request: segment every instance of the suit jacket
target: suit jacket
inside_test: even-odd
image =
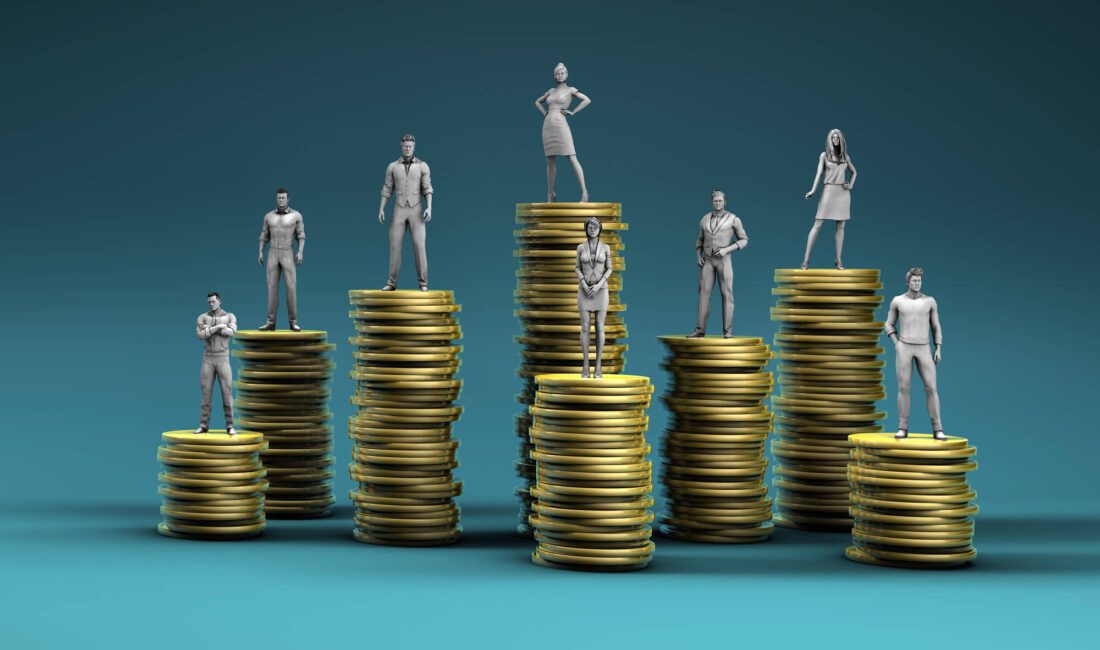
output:
[[[411,166],[407,166],[399,159],[389,164],[386,170],[384,184],[381,193],[386,199],[396,195],[395,204],[401,207],[414,207],[420,205],[421,195],[427,195],[433,192],[430,180],[430,173],[428,165],[414,156]]]
[[[716,224],[712,224],[712,212],[707,212],[700,221],[700,232],[696,247],[704,256],[714,256],[718,250],[730,246],[735,240],[739,249],[743,249],[747,246],[748,240],[746,232],[739,218],[731,212],[724,212],[718,219]]]

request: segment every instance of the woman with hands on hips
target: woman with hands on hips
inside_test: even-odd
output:
[[[825,219],[836,223],[834,268],[843,271],[842,254],[845,225],[850,217],[851,192],[857,176],[857,172],[847,151],[845,139],[840,129],[832,129],[827,136],[825,151],[820,156],[812,188],[805,196],[807,200],[815,194],[819,181],[824,173],[824,183],[814,223],[809,233],[805,254],[801,266],[803,270],[808,269],[811,251]],[[851,178],[846,180],[845,170],[851,170]]]
[[[571,163],[581,189],[581,202],[588,202],[588,193],[585,183],[583,170],[577,158],[570,129],[566,117],[575,115],[591,103],[590,99],[576,88],[567,85],[568,71],[563,63],[558,63],[554,70],[554,75],[557,85],[546,92],[536,100],[535,105],[544,116],[542,135],[545,155],[547,159],[548,202],[553,202],[557,199],[554,190],[556,171],[556,156],[567,156]],[[575,96],[581,102],[572,110],[568,109]]]
[[[591,312],[596,312],[596,351],[595,378],[602,378],[602,355],[605,337],[605,324],[609,302],[608,282],[613,272],[610,247],[605,243],[599,241],[599,236],[602,231],[602,223],[597,217],[590,217],[585,223],[586,241],[577,247],[576,272],[579,281],[578,292],[578,306],[580,318],[580,339],[582,351],[582,378],[589,378],[589,342],[591,318]]]

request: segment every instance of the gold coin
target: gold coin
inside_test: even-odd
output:
[[[273,342],[287,342],[324,340],[327,336],[327,332],[323,331],[309,330],[294,331],[288,330],[264,331],[252,329],[241,329],[235,333],[234,338],[240,341]]]
[[[872,434],[859,434],[850,436],[850,441],[856,446],[863,448],[881,449],[892,450],[946,451],[957,449],[965,449],[968,445],[968,439],[949,435],[946,440],[935,440],[931,434],[911,433],[904,439],[896,439],[892,434],[882,433],[874,433]]]

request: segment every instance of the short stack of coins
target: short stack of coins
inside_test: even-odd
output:
[[[158,526],[158,532],[165,536],[190,539],[226,540],[250,538],[260,534],[266,526],[264,506],[268,480],[259,455],[267,446],[261,434],[245,430],[231,437],[223,430],[212,430],[204,434],[178,430],[163,433],[157,457],[162,466],[159,493],[163,498],[161,513],[164,519]]]
[[[234,338],[239,347],[232,354],[241,360],[236,389],[237,424],[247,429],[262,432],[269,447],[261,454],[270,484],[266,501],[266,513],[269,518],[314,518],[330,516],[335,501],[332,490],[333,467],[334,463],[332,418],[329,403],[334,365],[328,353],[336,347],[327,341],[327,333],[323,331],[275,331],[239,330]]]
[[[516,205],[516,221],[520,228],[514,231],[519,265],[515,298],[519,308],[515,313],[522,325],[522,334],[515,339],[521,346],[522,362],[517,373],[524,381],[523,390],[516,396],[523,409],[515,418],[517,436],[522,440],[515,471],[525,482],[516,489],[521,502],[519,533],[530,536],[531,531],[527,524],[531,511],[530,488],[536,477],[529,431],[532,422],[526,409],[533,403],[536,390],[534,376],[547,373],[580,373],[582,365],[579,312],[577,303],[578,281],[576,270],[577,247],[586,241],[584,222],[593,215],[602,222],[601,242],[606,243],[611,251],[613,274],[608,283],[609,305],[605,325],[605,341],[602,370],[604,374],[622,373],[625,362],[627,332],[622,315],[626,308],[619,299],[625,262],[623,256],[625,249],[620,235],[629,227],[622,219],[621,203],[521,203]],[[595,355],[595,326],[590,328],[590,355]]]
[[[666,514],[662,519],[662,533],[686,541],[714,543],[744,543],[768,540],[773,528],[771,520],[772,500],[767,497],[765,444],[773,422],[767,404],[773,385],[772,373],[764,370],[773,355],[761,337],[708,337],[660,336],[669,353],[662,367],[670,372],[673,380],[663,398],[672,416],[662,448],[662,479],[666,492]]]
[[[774,342],[781,395],[773,397],[775,432],[771,446],[774,480],[777,489],[774,522],[784,527],[829,531],[849,531],[852,523],[848,510],[847,464],[849,459],[849,433],[881,431],[881,421],[886,414],[877,410],[876,403],[885,397],[881,340],[883,323],[876,321],[875,313],[882,301],[878,270],[777,269],[775,273],[777,304],[771,311],[772,320],[780,323]]]
[[[649,423],[646,413],[654,389],[646,376],[621,375],[599,378],[581,378],[577,373],[536,376],[537,392],[535,402],[530,408],[533,420],[530,435],[536,449],[531,453],[536,462],[536,485],[532,488],[533,512],[529,521],[538,545],[532,556],[534,563],[549,567],[599,571],[629,571],[646,567],[655,548],[651,541],[652,465],[647,459],[646,431]]]
[[[946,440],[936,440],[929,434],[911,434],[905,439],[895,439],[892,433],[864,433],[850,436],[852,461],[849,465],[853,545],[847,548],[846,555],[850,560],[877,565],[911,568],[949,568],[964,565],[978,555],[972,545],[976,494],[968,484],[966,473],[978,468],[974,458],[976,450],[965,438],[948,436]]]
[[[349,436],[353,442],[353,459],[349,466],[350,476],[359,486],[349,493],[355,507],[355,539],[362,542],[398,546],[437,546],[457,542],[461,533],[456,499],[463,485],[455,479],[457,441],[452,437],[452,426],[463,410],[455,404],[463,382],[456,378],[461,347],[455,343],[462,335],[456,314],[461,310],[451,291],[355,290],[349,292],[356,335],[350,339],[356,363],[350,377],[357,382],[357,392],[351,399],[359,413],[349,418]]]

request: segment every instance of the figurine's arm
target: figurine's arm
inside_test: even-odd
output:
[[[939,319],[938,312],[938,306],[935,300],[930,298],[931,302],[930,317],[930,325],[933,338],[933,342],[935,347],[933,358],[935,363],[939,363],[941,357],[942,339],[942,330]]]
[[[735,250],[742,250],[747,247],[748,241],[747,234],[742,223],[739,218],[734,217],[733,224],[733,228],[737,238],[737,240],[721,251],[722,255],[725,255]]]
[[[209,338],[218,331],[219,326],[216,325],[212,327],[207,324],[204,320],[205,313],[197,318],[196,331],[197,338],[204,340]]]
[[[609,246],[606,244],[601,244],[605,252],[604,260],[605,268],[599,284],[600,285],[606,286],[613,272],[611,253]]]
[[[701,268],[704,265],[703,250],[705,239],[703,221],[700,222],[699,234],[696,245],[697,263]]]
[[[237,323],[235,315],[230,313],[228,317],[228,322],[224,325],[220,325],[221,328],[219,332],[222,336],[229,337],[234,336],[237,331]]]
[[[380,223],[385,223],[385,211],[386,203],[392,195],[394,183],[393,176],[393,163],[390,163],[386,169],[383,187],[381,191],[381,200],[378,215],[378,219]]]
[[[896,328],[896,323],[898,318],[897,297],[891,301],[887,320],[886,320],[884,329],[887,336],[896,344],[898,340]]]
[[[850,155],[847,158],[847,166],[851,173],[851,177],[850,178],[845,185],[845,189],[851,190],[854,186],[856,178],[858,174],[857,171],[852,162]]]
[[[270,239],[270,230],[268,221],[265,215],[259,241],[259,250],[258,257],[260,266],[264,264],[264,249],[265,245]]]
[[[576,257],[575,272],[579,282],[580,288],[586,292],[588,291],[589,287],[584,276],[582,269],[582,264],[581,260],[583,248],[586,244],[582,244],[577,246]]]
[[[425,223],[430,222],[432,215],[432,202],[434,191],[431,184],[430,175],[430,170],[427,163],[421,162],[421,185],[420,189],[421,193],[426,199],[426,208],[423,214]]]
[[[575,109],[571,110],[563,109],[563,113],[571,116],[577,114],[591,103],[591,99],[574,88],[573,91],[573,95],[581,101]]]
[[[301,264],[303,259],[305,242],[306,236],[304,230],[304,219],[300,212],[298,213],[295,225],[295,237],[298,242],[298,249],[296,257],[296,263]]]
[[[823,171],[825,162],[825,154],[824,152],[820,154],[814,180],[811,189],[804,197],[808,199],[815,193]]]
[[[535,106],[544,117],[548,113],[548,109],[543,107],[543,102],[549,95],[553,91],[549,90],[535,100]]]

